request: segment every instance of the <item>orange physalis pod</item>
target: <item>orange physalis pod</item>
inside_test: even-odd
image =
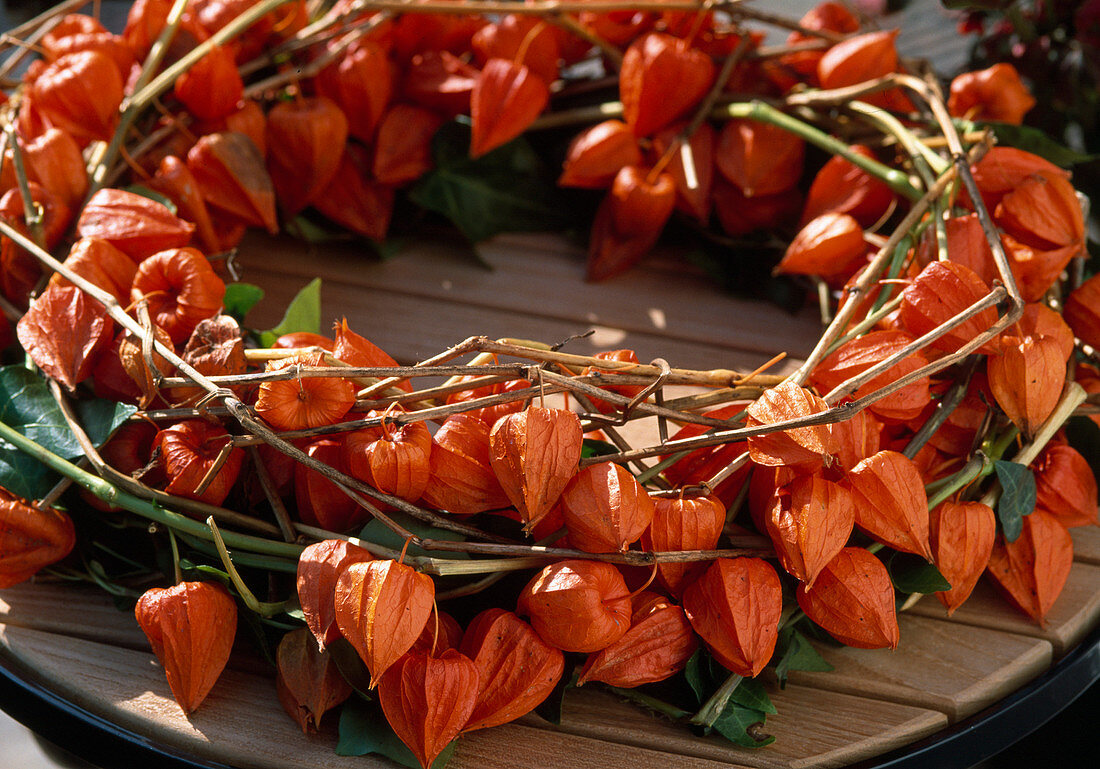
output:
[[[314,207],[327,218],[351,231],[376,241],[384,240],[388,230],[394,204],[394,192],[392,188],[369,179],[369,157],[365,149],[349,142],[345,148],[336,174],[329,185],[314,203]]]
[[[619,74],[619,87],[624,119],[637,137],[650,136],[685,115],[701,101],[711,87],[716,76],[716,67],[708,55],[691,47],[688,41],[662,33],[648,33],[633,41],[625,52]]]
[[[185,162],[175,155],[168,155],[162,159],[149,185],[151,189],[162,194],[173,202],[182,218],[195,225],[199,239],[206,250],[212,253],[220,249],[219,239],[203,197],[201,188]]]
[[[354,404],[356,399],[355,385],[347,379],[339,377],[296,377],[292,379],[261,382],[255,408],[257,413],[273,426],[281,430],[293,430],[316,427],[335,423],[345,416]],[[295,367],[321,367],[326,365],[323,352],[304,352],[267,364],[267,371],[278,371]]]
[[[1064,319],[1078,338],[1096,349],[1100,349],[1100,274],[1088,279],[1069,294],[1064,304]]]
[[[146,301],[154,323],[165,330],[175,344],[185,343],[199,322],[216,314],[222,309],[225,285],[212,268],[208,259],[198,250],[191,248],[179,248],[158,252],[140,262],[131,289],[131,302]]]
[[[993,510],[986,505],[976,502],[960,503],[945,501],[930,512],[930,541],[935,563],[938,569],[951,586],[950,590],[936,593],[937,598],[947,609],[949,615],[967,600],[988,563],[996,535],[996,519]]]
[[[335,149],[344,147],[348,136],[348,121],[342,110],[331,100],[323,96],[312,96],[290,101],[281,101],[268,112],[266,125],[267,165],[280,207],[288,217],[293,217],[315,201],[330,183],[338,170],[341,154]]]
[[[843,644],[858,648],[896,648],[900,635],[896,617],[894,588],[886,568],[878,558],[863,548],[849,547],[844,549],[822,570],[812,590],[801,584],[796,591],[797,603],[810,619]]]
[[[426,50],[411,56],[399,89],[404,97],[418,105],[451,117],[461,114],[469,114],[471,107],[471,94],[479,78],[479,71],[448,50]],[[404,15],[402,19],[410,19],[412,15]]]
[[[94,50],[87,50],[65,55],[48,65],[35,80],[28,90],[33,94],[34,105],[49,125],[68,133],[83,148],[94,140],[110,141],[119,117],[119,107],[123,98],[123,79],[117,64],[105,54]]]
[[[498,22],[486,24],[475,33],[471,40],[471,46],[479,64],[484,64],[494,58],[509,60],[514,60],[522,53],[522,63],[546,83],[552,83],[558,79],[559,71],[560,48],[559,39],[554,26],[538,19],[514,14],[502,16]]]
[[[470,157],[477,158],[519,136],[538,116],[548,103],[550,93],[546,81],[526,66],[508,59],[494,58],[486,62],[472,91],[470,104],[471,130]]]
[[[1100,392],[1100,372],[1097,368],[1081,362],[1078,362],[1075,373],[1075,378],[1077,383],[1082,386],[1088,395],[1093,396]],[[1100,414],[1088,414],[1087,417],[1100,427]]]
[[[65,558],[75,546],[76,536],[71,519],[63,512],[50,508],[37,507],[0,487],[0,588],[7,588],[30,578],[41,569]]]
[[[914,337],[919,337],[937,328],[990,293],[990,289],[974,271],[964,265],[952,262],[934,261],[927,265],[902,293],[900,316],[902,325]],[[932,347],[949,352],[957,350],[993,325],[997,319],[996,307],[988,307],[929,343]],[[998,347],[994,339],[979,348],[979,352],[995,354]]]
[[[378,697],[387,720],[399,738],[413,753],[424,769],[428,769],[439,754],[462,730],[474,708],[477,695],[479,675],[477,666],[460,652],[451,648],[436,658],[418,652],[405,655],[381,680],[378,687]]]
[[[621,169],[616,175],[609,192],[599,207],[590,235],[586,279],[592,281],[602,280],[618,275],[638,262],[655,244],[675,207],[675,184],[670,174],[661,172],[651,181],[647,169],[629,166]]]
[[[90,375],[99,353],[111,344],[114,325],[103,306],[74,286],[51,286],[30,303],[29,308],[16,324],[16,335],[24,350],[42,371],[71,390]]]
[[[716,130],[707,122],[703,122],[687,140],[686,150],[683,144],[673,151],[672,157],[665,169],[673,178],[676,189],[676,209],[695,217],[700,223],[708,223],[713,202],[712,191],[714,180],[714,161],[718,139]],[[660,156],[669,151],[674,141],[678,141],[680,133],[687,126],[675,124],[660,132],[654,139],[654,152]],[[685,154],[690,154],[690,168],[685,162]]]
[[[238,447],[228,449],[226,457],[204,490],[199,487],[231,442],[231,438],[223,427],[198,419],[192,419],[177,423],[162,430],[157,434],[154,444],[160,451],[169,482],[165,490],[170,494],[191,498],[215,505],[222,504],[240,473],[244,458],[244,450]]]
[[[622,167],[641,165],[642,157],[636,138],[628,126],[620,120],[608,120],[584,129],[573,138],[566,152],[562,173],[558,180],[559,186],[597,189],[608,188]]]
[[[430,656],[439,656],[449,649],[458,649],[463,639],[463,630],[456,620],[449,614],[434,608],[420,635],[412,645],[410,652],[424,653]]]
[[[349,134],[366,143],[374,142],[376,128],[392,96],[396,72],[385,51],[376,43],[365,40],[357,40],[333,63],[321,70],[315,80],[317,93],[330,99],[340,108],[347,117]]]
[[[1009,259],[1011,270],[1019,289],[1021,297],[1028,302],[1041,301],[1046,292],[1052,287],[1071,260],[1081,253],[1081,243],[1073,243],[1064,247],[1047,248],[1020,240],[1007,233],[1001,236],[1002,243]]]
[[[745,452],[744,446],[736,443],[731,443],[712,447],[707,447],[691,451],[664,471],[665,478],[675,487],[684,487],[708,481],[717,473]],[[713,490],[714,496],[725,505],[733,505],[751,467],[747,462],[743,467],[716,486]],[[744,411],[744,401],[704,412],[705,416],[717,419],[732,420]],[[671,436],[672,440],[694,437],[703,434],[707,428],[697,424],[686,424]],[[734,427],[737,423],[731,421],[730,426]],[[662,454],[662,461],[668,458]]]
[[[308,628],[298,628],[284,634],[278,645],[276,653],[276,689],[279,700],[288,714],[298,723],[306,735],[318,733],[321,720],[325,713],[348,699],[354,690],[342,675],[328,652],[320,648]]]
[[[305,523],[332,531],[345,532],[363,523],[369,516],[368,511],[347,495],[331,480],[322,473],[299,462],[293,467],[294,492],[299,518]],[[347,474],[341,439],[319,438],[305,446],[304,451],[312,459],[319,461],[340,472]]]
[[[409,650],[420,635],[432,612],[436,589],[430,577],[392,559],[349,563],[338,576],[335,591],[335,614],[341,633],[354,647],[371,673],[371,687],[376,686],[383,674]]]
[[[489,427],[475,416],[459,413],[448,418],[434,436],[429,460],[431,471],[430,478],[422,497],[430,506],[456,514],[471,514],[507,506],[509,500],[492,469],[490,457]]]
[[[997,403],[1025,436],[1032,436],[1057,406],[1066,377],[1066,367],[1058,342],[1049,337],[1019,337],[1002,335],[1002,355],[990,357],[986,362],[989,387]]]
[[[182,582],[170,588],[155,588],[145,591],[135,606],[136,619],[149,641],[153,651],[163,667],[173,696],[186,714],[196,710],[212,689],[229,659],[237,628],[237,609],[235,601],[221,586],[211,582]]]
[[[721,131],[715,157],[718,170],[748,198],[778,194],[795,186],[801,177],[805,148],[804,141],[785,129],[748,119],[735,119],[727,122]]]
[[[1073,563],[1073,542],[1066,528],[1052,515],[1040,508],[1023,517],[1023,531],[1014,542],[1008,543],[999,535],[994,545],[987,570],[990,577],[1011,602],[1040,625],[1045,625],[1046,617],[1064,587]]]
[[[883,450],[860,462],[847,474],[846,481],[852,493],[855,506],[855,525],[877,540],[897,550],[921,555],[931,562],[933,558],[929,543],[929,530],[927,500],[923,480],[917,467],[913,461],[899,452]]]
[[[713,561],[701,577],[684,590],[683,609],[694,630],[700,635],[715,658],[730,671],[746,677],[754,677],[762,671],[772,656],[778,635],[778,625],[782,612],[782,586],[774,568],[761,558],[719,558]]]
[[[68,14],[42,37],[40,44],[47,54],[46,58],[51,61],[67,54],[87,50],[95,50],[107,56],[115,62],[122,74],[129,71],[134,62],[134,55],[130,48],[122,38],[111,33],[95,18],[84,14]]]
[[[750,456],[754,463],[769,466],[791,466],[809,469],[832,463],[836,450],[836,444],[829,425],[817,425],[770,432],[748,438]],[[829,407],[821,398],[792,382],[785,382],[768,390],[747,408],[749,426],[769,425],[812,416],[826,411]]]
[[[412,422],[396,426],[384,425],[379,428],[367,428],[346,434],[343,446],[344,462],[350,474],[379,490],[412,502],[419,499],[428,483],[430,474],[431,434],[424,422]],[[367,418],[383,416],[382,412],[372,411],[367,414]]]
[[[865,227],[870,227],[885,215],[894,199],[894,194],[886,184],[840,155],[833,155],[819,170],[809,188],[803,210],[801,221],[805,223],[825,213],[849,214]],[[872,151],[864,145],[852,145],[848,150],[870,160],[877,159]]]
[[[805,13],[798,24],[805,31],[829,31],[845,34],[858,32],[860,28],[860,20],[847,7],[837,2],[821,2]],[[797,50],[782,56],[779,60],[783,66],[797,75],[799,80],[804,80],[812,85],[816,85],[817,65],[823,54],[824,50]],[[821,39],[796,29],[789,34],[786,41],[789,46]]]
[[[351,330],[345,317],[339,323],[333,324],[334,340],[333,354],[343,362],[356,367],[398,367],[399,365],[390,355],[366,338]],[[412,392],[412,385],[407,381],[398,382],[395,386],[408,392]]]
[[[993,121],[1019,125],[1028,111],[1035,106],[1036,101],[1022,81],[1014,66],[1006,62],[999,62],[986,69],[961,73],[951,81],[947,108],[951,115],[981,121]]]
[[[1058,177],[1069,180],[1071,174],[1042,157],[1026,151],[1006,146],[997,146],[990,149],[977,164],[972,167],[973,176],[989,211],[993,212],[1005,194],[1015,189],[1026,179],[1036,173],[1047,179]]]
[[[1059,523],[1068,528],[1077,526],[1094,525],[1098,523],[1098,498],[1097,481],[1087,460],[1075,449],[1067,444],[1054,444],[1048,446],[1031,466],[1036,478],[1037,488],[1036,506],[1051,514]]]
[[[521,516],[529,531],[549,512],[576,471],[582,448],[583,436],[579,417],[569,409],[548,408],[532,405],[523,410],[500,418],[489,433],[490,464],[502,488]]]
[[[335,614],[335,588],[338,577],[347,566],[353,563],[370,561],[374,558],[369,551],[343,540],[331,539],[308,545],[300,555],[297,567],[297,594],[309,630],[316,639],[318,646],[322,649],[340,636]]]
[[[217,315],[199,322],[186,344],[181,355],[184,361],[201,373],[208,376],[224,375],[229,376],[243,374],[248,367],[244,352],[244,342],[240,326],[232,316],[224,315]],[[173,388],[169,393],[170,399],[184,399],[195,396],[198,392],[198,388]]]
[[[660,498],[653,499],[654,510],[652,522],[640,539],[643,547],[647,551],[709,550],[716,548],[726,520],[726,508],[719,499],[713,496]],[[657,563],[657,577],[672,595],[679,595],[687,584],[697,578],[705,568],[705,562],[690,563]]]
[[[601,360],[631,363],[641,363],[633,350],[625,349],[607,351],[599,352],[592,356]],[[639,385],[603,385],[600,389],[633,398],[645,388]],[[606,415],[617,410],[617,406],[601,398],[591,397],[590,400],[594,408]],[[613,370],[607,371],[595,366],[588,366],[582,372],[582,376],[589,376],[596,375],[608,378],[608,381],[613,381],[617,372]]]
[[[787,572],[811,588],[819,573],[840,551],[848,542],[857,516],[853,496],[845,486],[824,479],[819,473],[797,477],[776,491],[765,518],[766,533],[771,537],[781,564]]]
[[[564,651],[587,653],[602,649],[619,639],[630,626],[631,609],[628,589],[619,571],[611,564],[596,561],[564,560],[547,566],[534,576],[521,593],[517,605],[517,614],[530,616],[532,626],[548,644]]]
[[[478,665],[480,680],[475,707],[463,730],[467,732],[510,722],[531,711],[547,698],[561,678],[564,668],[564,656],[560,650],[546,643],[533,628],[513,613],[500,608],[490,608],[481,612],[472,619],[462,640],[461,651]]]
[[[1083,213],[1073,185],[1064,177],[1033,174],[1024,179],[1001,199],[994,212],[997,224],[1012,238],[1036,250],[1049,251],[1071,247],[1070,256],[1076,255],[1082,245],[1084,236],[1084,222]]]
[[[988,287],[1001,278],[994,260],[991,247],[976,214],[950,217],[945,223],[946,235],[946,248],[950,263],[967,267]],[[917,253],[919,262],[930,263],[937,259],[937,234],[935,228],[928,228],[920,240]]]
[[[73,138],[64,131],[49,127],[44,133],[23,145],[24,159],[29,180],[36,182],[51,193],[60,203],[72,210],[79,210],[88,188],[88,178],[80,148]]]
[[[459,403],[478,398],[507,393],[515,392],[529,387],[531,383],[521,379],[478,386],[468,390],[459,391],[447,396],[446,403],[451,404]],[[523,406],[523,399],[517,399],[512,401],[462,412],[476,417],[485,423],[488,428],[492,428],[500,418],[508,414],[518,412]],[[464,376],[456,380],[461,382],[475,378],[471,376]]]
[[[858,84],[897,72],[899,63],[896,42],[899,29],[868,32],[851,36],[832,46],[818,61],[817,74],[820,85],[823,89],[835,89]],[[896,89],[862,96],[862,100],[877,106],[904,111],[912,107],[911,101]]]
[[[854,413],[850,418],[834,423],[832,428],[837,447],[837,454],[841,467],[846,470],[850,470],[861,461],[879,450],[883,425],[868,409]]]
[[[318,347],[330,353],[334,351],[334,340],[313,332],[291,332],[280,336],[271,344],[271,349],[293,349],[305,347]]]
[[[122,368],[140,391],[139,404],[144,408],[156,400],[160,394],[156,377],[171,375],[174,367],[158,352],[153,352],[151,357],[152,367],[142,352],[143,343],[137,336],[127,331],[120,335],[117,345],[117,356]],[[166,331],[154,324],[151,328],[153,339],[170,350],[175,348]]]
[[[443,122],[443,118],[437,113],[427,108],[414,105],[398,103],[390,106],[381,117],[374,146],[372,165],[373,177],[381,184],[396,186],[416,180],[434,166],[431,151],[431,140]]]
[[[1042,302],[1027,304],[1021,317],[1012,328],[1015,336],[1022,337],[1049,337],[1056,341],[1064,361],[1068,361],[1074,351],[1074,332],[1066,322],[1063,316]]]
[[[808,222],[792,240],[783,257],[772,271],[777,274],[796,274],[817,275],[828,281],[843,281],[852,275],[861,264],[865,263],[868,251],[862,226],[854,217],[843,213],[825,213]]]
[[[889,330],[872,332],[846,342],[823,360],[811,373],[810,382],[824,391],[830,391],[899,352],[914,341],[914,337],[902,331]],[[929,403],[929,378],[925,376],[871,403],[868,407],[879,418],[888,422],[905,422],[918,416]],[[920,352],[912,352],[895,363],[890,368],[859,387],[851,396],[854,400],[868,395],[926,365],[928,361]]]
[[[101,189],[92,196],[82,210],[76,226],[78,237],[92,237],[106,240],[138,262],[155,253],[184,246],[190,242],[195,226],[175,216],[165,205],[146,197],[120,189]]]
[[[265,165],[263,156],[249,137],[242,133],[228,131],[205,135],[187,152],[187,164],[197,183],[204,199],[214,211],[231,216],[234,220],[253,226],[262,227],[273,233],[278,231],[274,186]]]
[[[647,591],[633,596],[632,626],[622,637],[609,646],[590,655],[581,670],[577,683],[578,687],[589,681],[599,681],[612,686],[630,688],[667,679],[685,668],[688,661],[698,648],[699,641],[682,608],[673,604],[665,597]]]
[[[583,469],[575,474],[561,494],[561,506],[572,546],[592,553],[625,552],[631,544],[637,541],[653,520],[654,504],[648,493],[624,467],[611,462],[603,462]]]
[[[243,95],[244,85],[230,50],[223,46],[215,46],[177,78],[174,88],[174,95],[191,113],[201,120],[211,121],[221,119],[234,112]]]

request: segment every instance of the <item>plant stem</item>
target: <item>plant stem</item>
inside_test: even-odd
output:
[[[724,682],[689,720],[690,723],[711,727],[721,714],[727,705],[730,698],[743,679],[743,675],[731,674]]]
[[[226,547],[224,540],[212,515],[206,521],[221,561],[247,607],[255,613],[265,617],[270,617],[285,612],[288,607],[288,602],[262,602],[258,600],[241,578]]]
[[[630,700],[643,707],[662,714],[676,722],[690,715],[689,711],[685,711],[657,698],[636,690],[610,686],[606,686],[608,690],[623,698]]]

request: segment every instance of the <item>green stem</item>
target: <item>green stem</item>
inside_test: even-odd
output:
[[[247,607],[255,613],[265,617],[275,616],[284,612],[288,607],[288,602],[260,602],[245,583],[239,574],[231,558],[220,531],[212,515],[206,519],[206,524],[211,532],[219,557],[236,589]]]
[[[730,698],[743,679],[743,675],[731,674],[724,682],[689,720],[690,723],[708,727],[712,726],[724,710]]]
[[[962,489],[976,480],[991,473],[993,469],[993,459],[981,452],[977,452],[961,470],[950,477],[950,481],[945,485],[937,488],[928,499],[928,509],[931,511]]]
[[[609,691],[630,700],[644,707],[664,715],[673,720],[678,721],[691,714],[661,700],[633,689],[608,686]]]

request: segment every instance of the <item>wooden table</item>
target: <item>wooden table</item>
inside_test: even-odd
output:
[[[926,598],[900,618],[901,644],[895,652],[822,647],[822,654],[837,668],[831,673],[794,673],[786,690],[767,683],[778,714],[768,718],[767,730],[778,738],[773,745],[753,752],[717,739],[702,739],[607,693],[586,688],[568,693],[563,723],[556,728],[535,717],[461,738],[452,768],[599,767],[603,769],[738,767],[822,769],[876,759],[901,748],[953,733],[949,730],[1018,692],[1075,651],[1100,622],[1100,528],[1074,529],[1076,554],[1068,585],[1042,628],[1011,608],[986,584],[949,620],[935,598]],[[582,283],[583,254],[563,241],[540,236],[507,236],[479,249],[488,269],[441,246],[421,245],[385,262],[367,261],[348,247],[317,249],[313,255],[279,240],[255,237],[241,253],[245,279],[264,285],[268,295],[248,320],[260,329],[275,324],[290,297],[315,275],[323,278],[323,314],[329,320],[346,314],[351,326],[405,362],[420,359],[470,335],[515,336],[554,342],[592,327],[598,333],[567,348],[580,351],[632,346],[644,361],[660,355],[675,366],[754,368],[780,349],[804,355],[819,332],[813,312],[792,316],[767,304],[730,298],[671,255],[655,256],[624,277],[600,286]],[[163,751],[156,765],[170,766],[169,755],[240,768],[290,769],[389,766],[383,759],[337,757],[332,730],[312,739],[304,737],[278,704],[270,672],[241,659],[233,662],[201,709],[187,720],[171,698],[163,673],[131,615],[118,611],[102,593],[42,584],[26,584],[0,592],[0,662],[9,682],[22,682],[29,694],[53,703],[34,727],[45,734],[73,711]]]

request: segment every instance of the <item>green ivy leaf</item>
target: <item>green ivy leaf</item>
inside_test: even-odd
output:
[[[823,658],[804,635],[791,625],[780,631],[777,645],[779,661],[776,665],[776,674],[781,688],[785,688],[790,671],[827,672],[834,671],[834,667]]]
[[[582,444],[582,458],[589,458],[595,456],[601,456],[615,454],[620,450],[614,445],[608,442],[590,438],[585,438]]]
[[[423,176],[410,190],[409,197],[417,205],[445,216],[473,243],[503,232],[554,230],[568,225],[567,211],[555,186],[549,182],[538,154],[522,136],[476,159],[469,158],[470,127],[466,122],[452,121],[436,132],[432,145],[435,168]]]
[[[270,330],[261,332],[260,337],[260,344],[265,347],[270,347],[280,335],[295,332],[305,332],[320,333],[320,296],[321,282],[320,278],[316,278],[303,287],[289,304],[280,323]]]
[[[950,590],[951,586],[936,566],[925,561],[922,557],[907,553],[894,553],[888,560],[886,564],[894,586],[898,591],[908,594],[917,593],[928,594]]]
[[[381,755],[411,769],[420,769],[420,765],[414,754],[397,736],[389,725],[379,705],[375,702],[368,702],[360,697],[354,696],[344,704],[340,714],[338,742],[335,751],[338,756],[358,756],[370,754]],[[440,754],[432,764],[431,769],[444,769],[454,752],[455,742],[452,741]]]
[[[767,714],[774,714],[778,712],[774,706],[762,684],[757,680],[745,678],[736,687],[730,698],[730,702],[754,710]]]
[[[236,319],[239,323],[243,321],[248,312],[260,301],[264,298],[265,294],[264,290],[258,286],[243,282],[227,283],[223,301],[223,306],[226,313]]]
[[[74,410],[78,420],[92,442],[97,447],[105,443],[112,434],[138,410],[135,406],[104,399],[98,399],[76,401]]]
[[[1033,474],[1029,468],[1020,464],[1003,460],[995,460],[994,468],[1003,490],[997,505],[997,516],[1000,521],[1005,538],[1009,542],[1014,542],[1021,534],[1023,516],[1030,514],[1035,507],[1037,495],[1036,484]]]
[[[731,700],[713,724],[713,730],[732,742],[743,747],[754,748],[765,746],[775,741],[774,736],[768,735],[758,740],[756,736],[766,719],[766,714],[758,710],[744,707],[735,703]]]

